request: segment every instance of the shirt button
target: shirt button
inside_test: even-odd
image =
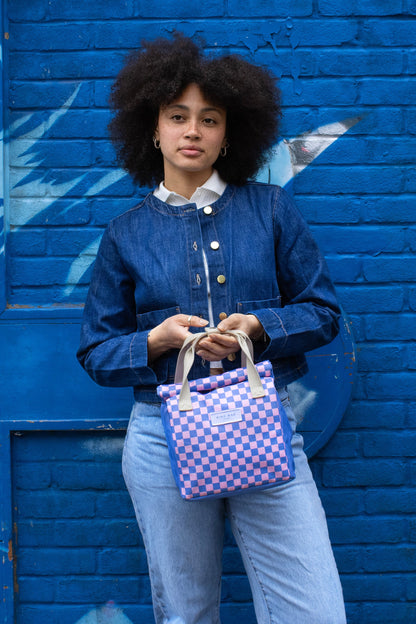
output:
[[[225,276],[221,274],[217,276],[217,282],[220,284],[224,284],[226,280]]]
[[[227,317],[227,313],[223,312],[222,311],[219,315],[220,320],[225,320]]]
[[[210,244],[211,249],[216,250],[218,250],[220,246],[219,242],[217,241],[212,241]]]
[[[206,206],[203,208],[203,212],[207,215],[211,215],[213,211],[213,210],[211,206]]]

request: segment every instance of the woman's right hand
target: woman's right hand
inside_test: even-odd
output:
[[[148,361],[151,363],[163,354],[171,349],[180,349],[185,339],[189,333],[189,327],[204,327],[208,325],[208,321],[194,315],[178,314],[167,318],[161,323],[155,327],[149,332],[147,344],[148,348]]]

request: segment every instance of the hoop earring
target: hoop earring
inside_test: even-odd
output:
[[[155,149],[160,149],[160,140],[159,140],[155,137],[153,137],[153,142]]]
[[[229,146],[229,144],[227,140],[226,143],[222,148],[221,147],[220,154],[223,158],[224,157],[227,155],[227,149]]]

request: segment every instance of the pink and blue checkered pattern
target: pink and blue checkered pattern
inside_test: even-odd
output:
[[[292,480],[295,476],[291,444],[292,431],[274,385],[273,371],[270,362],[266,361],[256,365],[267,396],[252,399],[246,370],[242,368],[227,372],[221,375],[189,381],[193,408],[191,411],[179,411],[178,403],[181,384],[160,385],[157,393],[163,400],[161,413],[167,437],[173,473],[182,497],[186,499],[226,496],[251,487],[267,487]],[[211,422],[212,416],[231,413],[240,415],[242,420],[215,425]]]

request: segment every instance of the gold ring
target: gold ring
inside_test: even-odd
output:
[[[190,315],[187,320],[189,326],[191,324],[191,320],[193,315]]]

